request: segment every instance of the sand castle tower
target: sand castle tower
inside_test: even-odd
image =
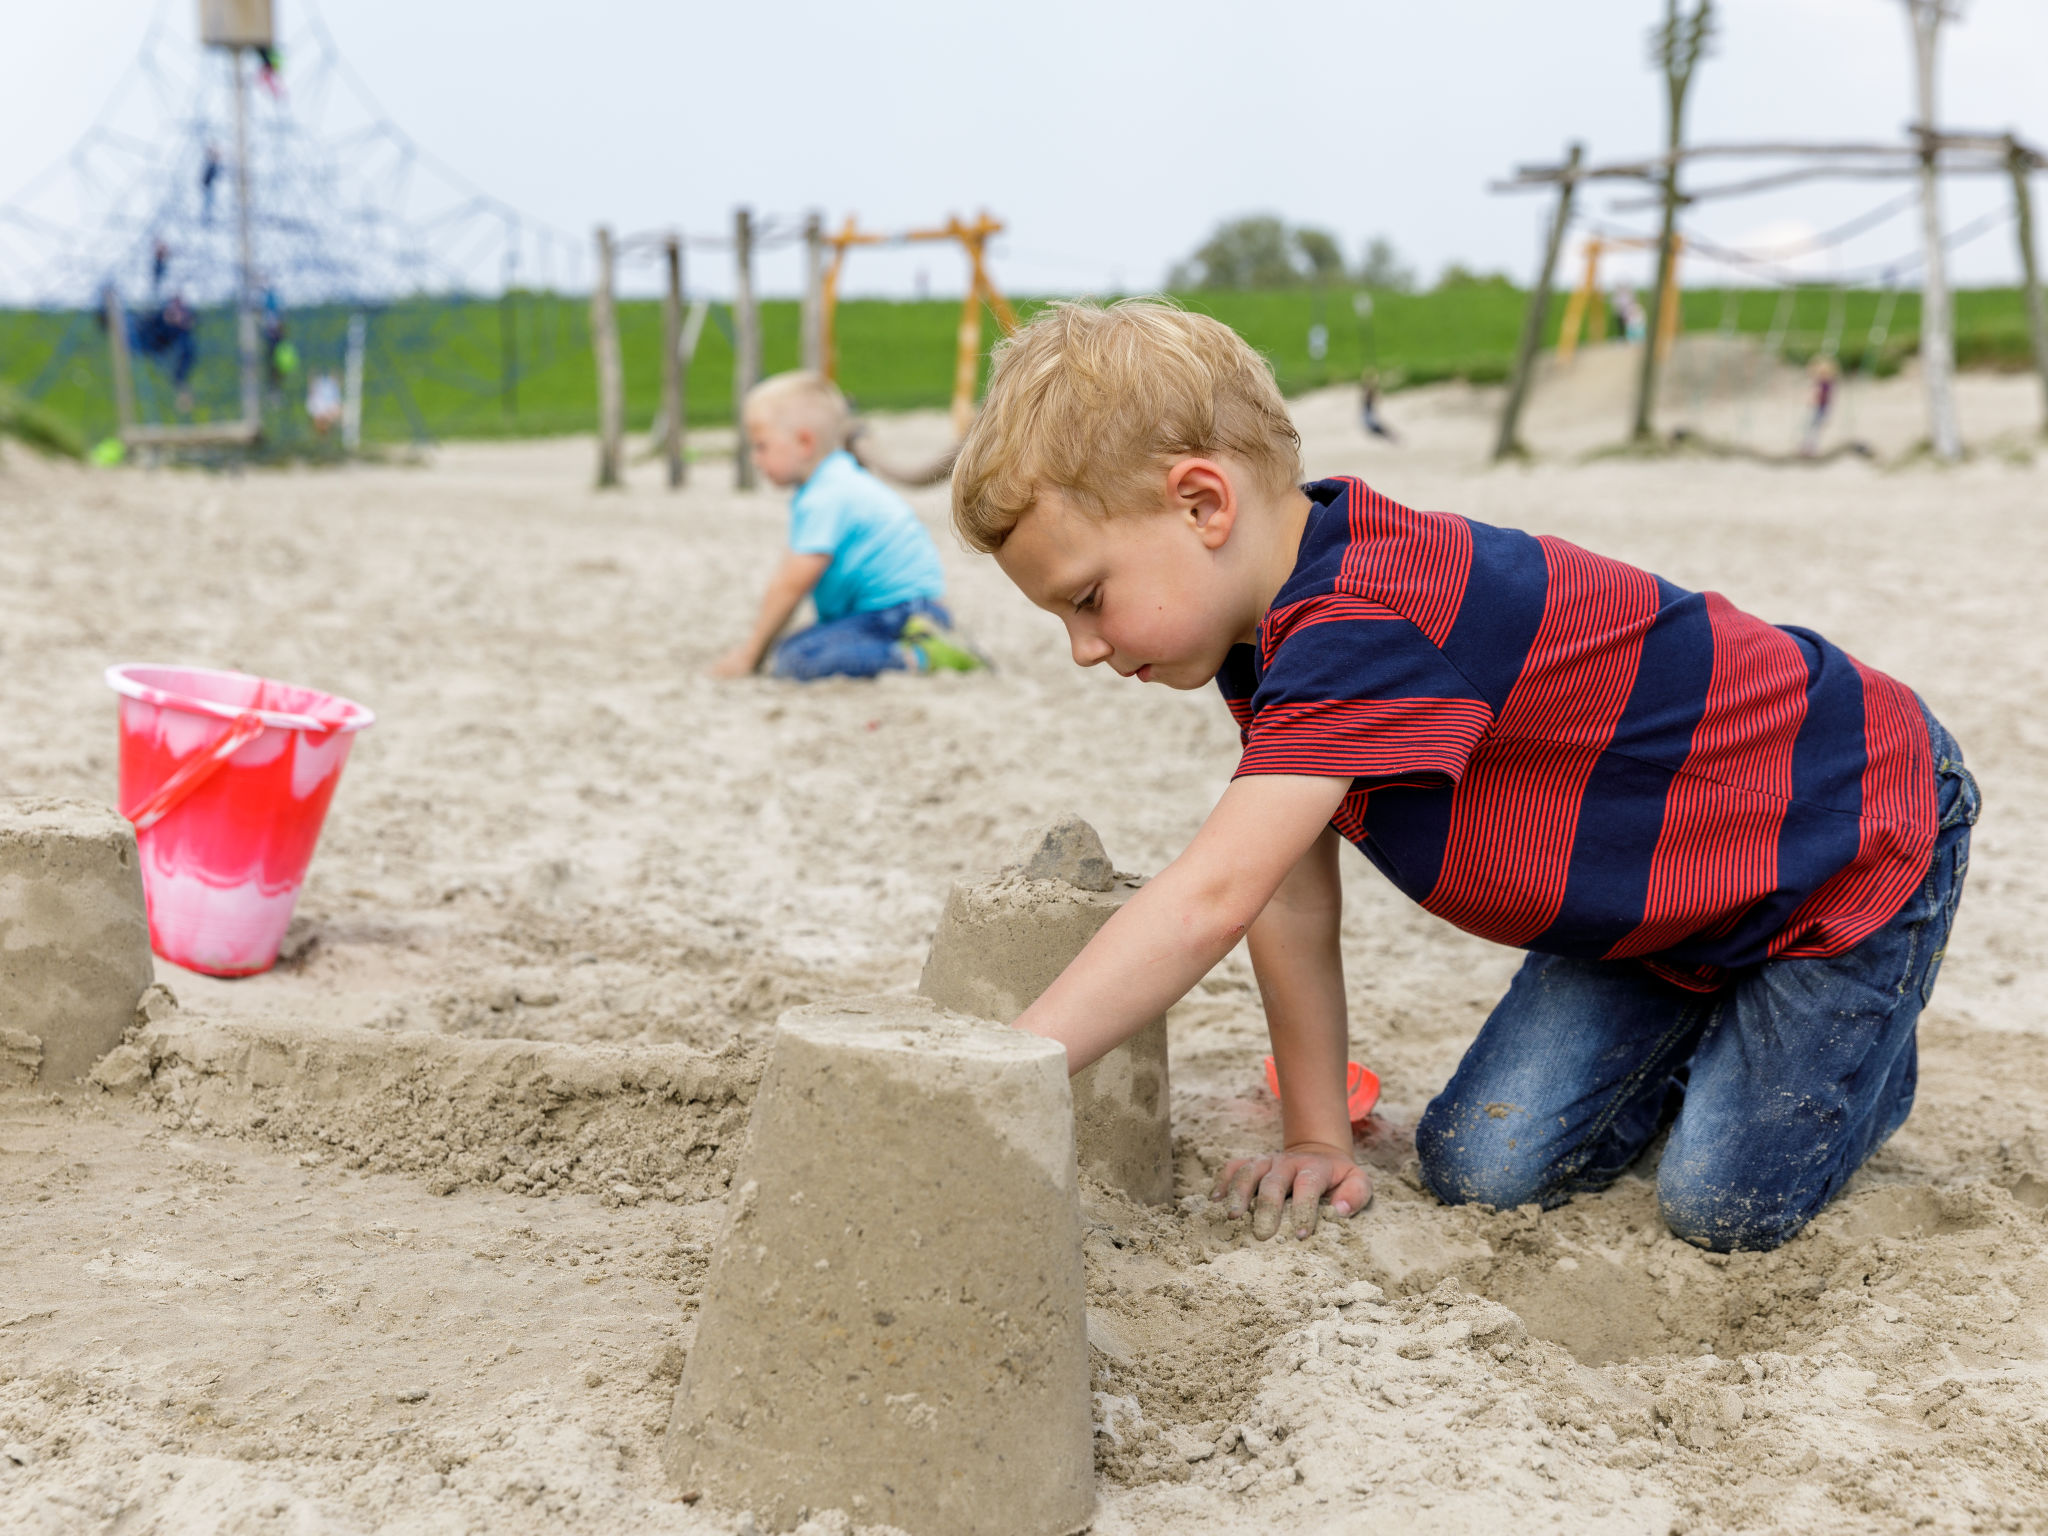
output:
[[[5,1079],[64,1083],[83,1077],[132,1023],[137,1000],[153,979],[153,961],[135,836],[129,823],[110,808],[77,799],[0,799],[0,1044],[4,1052]]]
[[[662,1459],[671,1481],[786,1531],[805,1509],[837,1508],[925,1536],[1063,1536],[1088,1524],[1094,1507],[1091,1396],[1069,1086],[1059,1045],[901,997],[793,1010],[778,1022],[686,1368],[678,1387]]]
[[[1095,830],[1070,814],[1028,836],[1013,865],[984,883],[955,885],[949,894],[918,990],[944,1007],[1009,1024],[1040,995],[1139,886],[1138,879],[1117,875]],[[1166,1026],[1163,1016],[1072,1079],[1078,1160],[1083,1171],[1142,1202],[1157,1203],[1172,1198],[1172,1163]]]

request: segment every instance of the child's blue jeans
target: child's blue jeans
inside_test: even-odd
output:
[[[1967,869],[1970,834],[1981,804],[1954,738],[1929,715],[1941,827],[1926,880],[1889,923],[1840,956],[1767,962],[1711,994],[1686,993],[1629,962],[1592,962],[1531,953],[1416,1132],[1423,1179],[1442,1200],[1507,1208],[1533,1202],[1548,1207],[1611,1183],[1668,1123],[1672,1129],[1658,1169],[1659,1210],[1674,1235],[1714,1251],[1774,1249],[1799,1231],[1909,1115],[1917,1082],[1916,1024],[1936,980]]]
[[[921,614],[930,617],[942,628],[950,628],[950,617],[943,604],[931,599],[920,599],[882,609],[855,613],[813,625],[784,641],[774,650],[772,673],[779,678],[808,681],[830,676],[871,677],[888,670],[902,670],[908,667],[900,637],[909,618]]]

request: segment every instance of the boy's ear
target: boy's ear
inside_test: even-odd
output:
[[[1208,549],[1221,549],[1233,533],[1240,506],[1233,480],[1224,467],[1211,459],[1189,458],[1176,461],[1166,472],[1166,488],[1172,508],[1192,525]]]

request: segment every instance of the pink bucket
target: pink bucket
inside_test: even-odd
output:
[[[153,949],[163,960],[219,977],[254,974],[274,964],[355,732],[373,723],[373,712],[350,700],[241,673],[182,667],[123,665],[107,669],[106,682],[120,694],[120,806],[136,827]]]

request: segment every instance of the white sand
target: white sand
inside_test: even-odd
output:
[[[723,463],[671,497],[643,464],[625,494],[592,493],[587,442],[442,449],[430,466],[319,474],[86,473],[0,460],[0,794],[113,795],[114,707],[98,673],[111,660],[186,660],[247,668],[351,694],[378,710],[336,798],[289,966],[243,983],[159,971],[186,1007],[158,1022],[142,1094],[0,1092],[0,1529],[29,1532],[734,1531],[740,1512],[675,1502],[655,1459],[760,1035],[792,1003],[912,986],[949,880],[992,870],[1021,828],[1068,808],[1092,821],[1122,868],[1155,870],[1182,848],[1230,772],[1236,736],[1221,705],[1073,669],[1054,623],[945,541],[958,610],[1003,666],[993,678],[714,686],[699,669],[738,632],[780,538],[781,498],[730,494]],[[1497,394],[1450,386],[1393,397],[1398,450],[1365,440],[1341,391],[1299,403],[1311,473],[1361,472],[1394,498],[1557,533],[1829,636],[1920,689],[1968,750],[1987,799],[1962,914],[1923,1035],[1921,1099],[1910,1122],[1811,1231],[1774,1256],[1703,1256],[1664,1235],[1642,1177],[1544,1216],[1442,1209],[1414,1187],[1411,1130],[1517,961],[1418,912],[1350,859],[1347,946],[1355,1052],[1384,1076],[1373,1208],[1307,1243],[1259,1245],[1196,1210],[1150,1213],[1095,1195],[1088,1250],[1104,1465],[1099,1532],[1951,1531],[2048,1529],[2048,1033],[2042,1019],[2048,652],[2036,591],[2048,559],[2048,472],[2016,452],[2040,407],[2030,380],[1966,378],[1965,431],[1988,450],[1961,468],[1574,460],[1624,421],[1626,358],[1610,353],[1538,396],[1528,435],[1549,456],[1530,468],[1482,468]],[[1277,1120],[1257,1080],[1264,1032],[1246,964],[1234,955],[1171,1017],[1182,1194],[1225,1154],[1263,1145]],[[1894,456],[1920,431],[1910,378],[1854,390],[1855,431]],[[724,1052],[661,1102],[633,1062]],[[1798,440],[1797,383],[1749,425],[1773,452]],[[551,1139],[550,1118],[603,1102],[587,1146]],[[220,1043],[272,1030],[277,1082]],[[943,431],[916,419],[884,433],[913,462]],[[375,1090],[331,1063],[397,1062]],[[547,1056],[510,1048],[516,1038],[608,1047]]]

